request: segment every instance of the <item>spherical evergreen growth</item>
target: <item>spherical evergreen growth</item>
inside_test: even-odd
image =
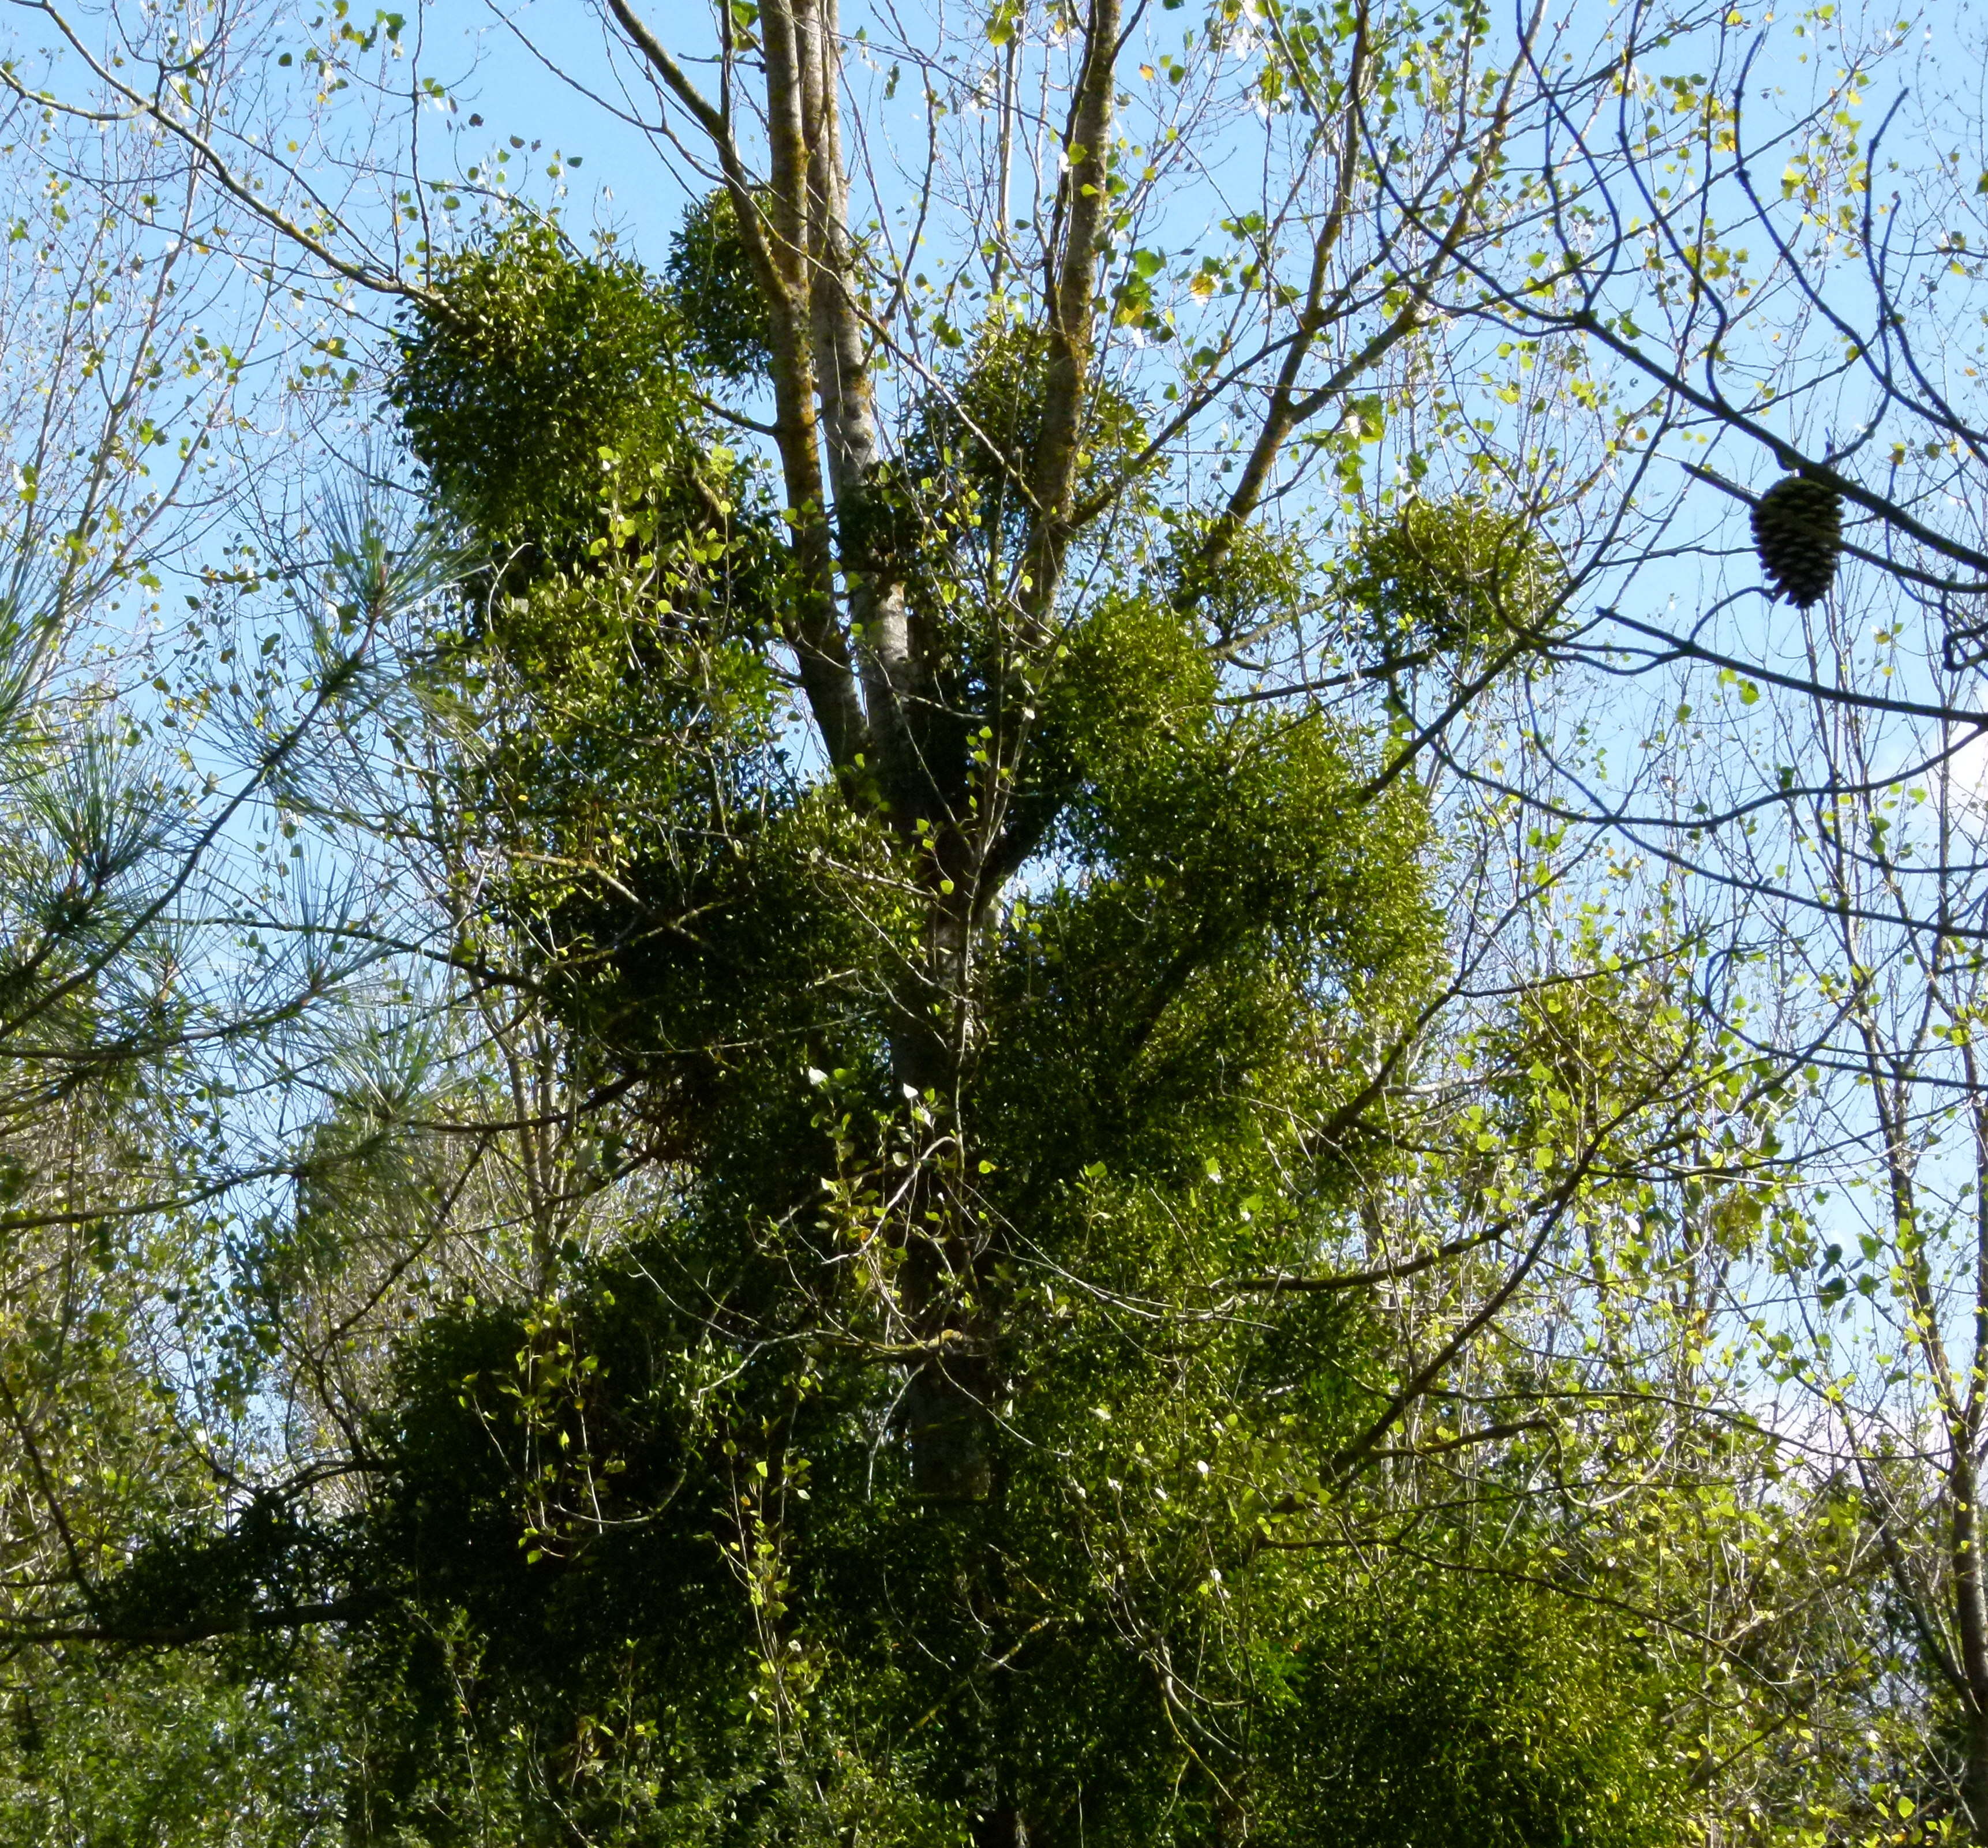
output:
[[[1791,475],[1776,483],[1756,502],[1752,513],[1752,531],[1763,572],[1777,592],[1800,608],[1807,608],[1826,595],[1835,573],[1841,550],[1841,507],[1840,495],[1826,483],[1801,475]]]

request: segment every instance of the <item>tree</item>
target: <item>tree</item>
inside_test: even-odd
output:
[[[296,1151],[247,1120],[268,1108],[286,1039],[350,990],[370,953],[316,927],[310,902],[286,906],[267,854],[259,879],[249,824],[338,693],[336,653],[316,657],[333,681],[274,722],[272,650],[205,685],[202,629],[232,579],[259,576],[259,559],[216,544],[243,459],[266,438],[248,387],[275,292],[245,282],[206,245],[201,180],[157,138],[112,137],[18,103],[0,111],[8,232],[0,250],[0,438],[8,467],[0,510],[0,1644],[6,1663],[0,1823],[9,1840],[222,1840],[238,1819],[306,1816],[336,1797],[309,1720],[318,1702],[305,1650],[291,1652],[284,1685],[243,1665],[253,1647],[215,1661],[109,1659],[85,1638],[135,1633],[110,1584],[148,1542],[220,1519],[239,1491],[252,1390],[239,1324],[227,1313],[229,1206],[296,1170]],[[230,683],[251,727],[228,727]]]
[[[1720,1579],[1687,1661],[1655,1647],[1702,1598],[1591,1515],[1604,1489],[1718,1560],[1725,1465],[1757,1525],[1787,1531],[1757,1448],[1712,1444],[1707,1326],[1785,1204],[1782,1133],[1805,1044],[1753,1043],[1740,988],[1688,973],[1715,935],[1689,884],[1604,902],[1636,869],[1581,853],[1570,826],[1618,826],[1540,715],[1635,627],[1584,626],[1581,599],[1665,541],[1637,501],[1676,405],[1750,430],[1753,413],[1692,383],[1697,361],[1751,364],[1712,303],[1755,282],[1686,211],[1746,181],[1723,87],[1651,72],[1665,45],[1738,46],[1729,10],[1607,22],[1585,46],[1537,15],[1505,33],[1474,8],[1209,14],[1178,46],[1107,1],[888,55],[921,75],[900,106],[825,9],[781,1],[715,20],[708,92],[634,11],[612,8],[620,52],[652,80],[692,203],[658,281],[612,245],[586,252],[502,194],[483,235],[442,248],[453,188],[333,209],[283,116],[221,115],[209,86],[248,42],[75,52],[97,98],[188,153],[225,229],[401,306],[390,389],[438,516],[471,559],[450,623],[385,586],[435,583],[436,546],[367,515],[333,549],[351,621],[404,643],[402,682],[282,768],[285,813],[370,835],[409,888],[390,947],[443,972],[446,1025],[367,1035],[325,1083],[295,1198],[255,1242],[255,1309],[310,1467],[218,1532],[161,1542],[117,1583],[113,1637],[355,1623],[354,1826],[958,1836],[1239,1835],[1662,1840],[1718,1802],[1774,1681],[1810,1685],[1801,1614],[1855,1618],[1863,1588],[1760,1610],[1765,1566]],[[316,109],[368,71],[395,86],[404,22],[336,17],[309,65]],[[1205,240],[1161,189],[1246,146],[1253,180]],[[1402,1685],[1456,1751],[1382,1762]],[[1436,1613],[1456,1650],[1407,1649],[1361,1605]],[[904,191],[876,163],[908,108],[931,154]],[[1693,177],[1639,225],[1614,211],[1671,160]],[[1562,157],[1581,111],[1615,102],[1621,133]],[[1796,122],[1812,165],[1844,147],[1828,108]],[[1637,318],[1676,301],[1679,339],[1653,358]],[[1670,1782],[1680,1732],[1700,1742],[1695,1789]],[[1868,509],[1928,544],[1906,499]],[[1662,647],[1740,675],[1696,636]],[[304,1490],[320,1465],[365,1495]],[[1623,403],[1612,363],[1658,388]]]

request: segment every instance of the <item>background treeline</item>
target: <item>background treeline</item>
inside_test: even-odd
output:
[[[839,18],[831,0],[520,15],[575,120],[653,158],[596,198],[424,62],[454,18],[255,5],[24,11],[0,71],[0,1843],[1551,1846],[1988,1843],[1988,1074],[1978,1067],[1988,927],[1988,424],[1980,379],[1988,17],[1760,10],[1107,1]]]

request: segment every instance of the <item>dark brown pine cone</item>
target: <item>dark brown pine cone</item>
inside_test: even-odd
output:
[[[1841,508],[1840,495],[1825,483],[1797,475],[1777,481],[1754,505],[1751,518],[1753,534],[1763,572],[1777,590],[1798,607],[1807,608],[1827,594],[1835,573],[1841,550]]]

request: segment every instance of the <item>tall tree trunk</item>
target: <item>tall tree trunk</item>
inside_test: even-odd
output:
[[[974,1042],[974,927],[991,901],[988,833],[1000,821],[994,804],[944,785],[928,745],[940,723],[931,662],[921,659],[901,580],[869,541],[881,457],[866,321],[847,223],[848,182],[839,128],[840,54],[835,0],[764,0],[759,15],[769,167],[765,188],[752,185],[729,137],[729,111],[705,100],[625,0],[609,0],[622,29],[716,145],[770,320],[776,434],[803,600],[792,630],[803,688],[830,755],[858,801],[881,800],[927,896],[924,951],[898,997],[891,1056],[897,1083],[927,1104],[942,1132],[904,1209],[900,1306],[922,1352],[902,1397],[903,1422],[915,1484],[934,1498],[975,1502],[990,1492],[992,1420],[1000,1391],[995,1249],[945,1171],[962,1160],[964,1102]],[[1111,213],[1109,160],[1123,0],[1091,0],[1063,146],[1066,166],[1043,294],[1046,359],[1042,421],[1026,484],[1032,515],[1024,548],[1024,647],[1041,645],[1058,592],[1090,387],[1099,258]],[[847,600],[847,628],[836,606],[838,579]]]
[[[1021,601],[1033,633],[1024,637],[1024,645],[1041,645],[1060,583],[1077,480],[1081,434],[1089,407],[1100,254],[1110,215],[1109,147],[1114,126],[1116,61],[1121,22],[1121,0],[1092,0],[1080,72],[1063,147],[1067,166],[1056,212],[1063,231],[1060,245],[1053,245],[1045,287],[1046,360],[1043,408],[1029,488],[1033,504]]]
[[[1988,1610],[1985,1610],[1977,1475],[1969,1456],[1956,1449],[1949,1481],[1953,1597],[1962,1672],[1966,1683],[1963,1794],[1974,1841],[1988,1848]]]
[[[1976,1842],[1988,1848],[1988,1586],[1982,1555],[1983,1537],[1980,1496],[1980,1451],[1984,1407],[1988,1407],[1988,1113],[1977,1048],[1971,1039],[1963,1050],[1963,1068],[1969,1086],[1976,1098],[1972,1113],[1976,1171],[1976,1255],[1970,1361],[1964,1396],[1949,1421],[1949,1472],[1956,1632],[1969,1693],[1963,1796]]]

